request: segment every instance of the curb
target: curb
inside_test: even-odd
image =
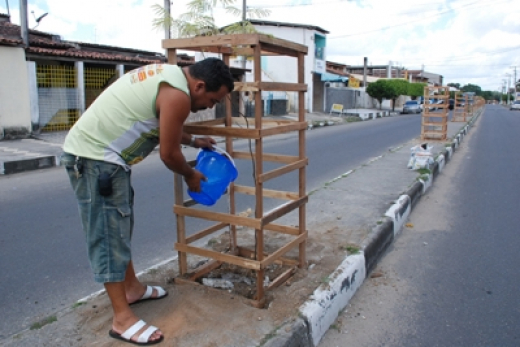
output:
[[[0,175],[5,175],[40,169],[49,168],[57,166],[59,162],[59,158],[56,156],[44,156],[40,157],[22,160],[4,162],[0,162]]]
[[[296,320],[281,326],[272,334],[272,338],[262,346],[267,347],[316,347],[324,335],[368,276],[402,229],[406,220],[425,192],[432,186],[434,178],[441,172],[454,153],[469,130],[482,113],[482,111],[473,117],[452,140],[451,146],[447,146],[437,157],[426,180],[418,179],[408,191],[401,195],[387,211],[384,220],[376,226],[362,243],[360,253],[347,256],[339,267],[329,276],[331,280],[325,285],[320,285],[306,302],[299,308],[299,316]]]

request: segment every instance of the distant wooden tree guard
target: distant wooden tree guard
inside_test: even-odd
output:
[[[447,123],[449,104],[449,87],[436,87],[426,86],[424,89],[424,107],[422,116],[421,133],[421,140],[437,140],[441,141],[447,139]],[[431,104],[429,100],[434,98],[438,100],[443,100],[443,103],[439,104]],[[435,111],[430,109],[431,106],[441,110]]]
[[[454,122],[466,122],[469,115],[469,99],[468,95],[463,95],[459,92],[455,92],[454,105],[454,107],[451,121]]]
[[[179,272],[184,276],[187,272],[187,253],[211,259],[209,262],[194,270],[188,279],[176,278],[176,282],[190,282],[196,284],[196,280],[225,263],[256,271],[256,294],[251,302],[253,306],[261,308],[265,305],[265,291],[282,284],[295,273],[297,267],[304,267],[306,263],[306,205],[308,198],[306,191],[306,168],[308,161],[305,150],[305,135],[307,124],[305,120],[304,99],[307,86],[304,82],[304,59],[308,50],[306,46],[260,34],[240,34],[163,40],[163,48],[167,49],[169,64],[175,64],[177,60],[177,50],[187,50],[222,54],[224,62],[229,65],[230,56],[244,55],[253,58],[254,68],[254,82],[235,82],[235,91],[253,93],[255,104],[254,127],[250,128],[244,119],[232,117],[232,107],[230,98],[226,98],[226,118],[185,124],[184,131],[194,135],[222,136],[226,138],[226,151],[235,159],[245,159],[254,161],[254,186],[241,186],[232,183],[228,189],[229,199],[229,213],[215,212],[196,208],[197,204],[192,200],[184,200],[182,176],[176,174],[174,183],[175,199],[174,211],[177,221],[177,242],[174,247],[178,252]],[[298,93],[298,120],[263,121],[261,91],[292,91]],[[294,57],[298,83],[261,82],[261,59],[263,55],[273,55]],[[298,155],[279,155],[262,151],[265,137],[289,132],[298,132]],[[225,228],[229,228],[230,237],[229,252],[223,253],[195,246],[191,243]],[[265,182],[298,169],[299,188],[297,192],[281,191],[263,188]],[[238,215],[235,200],[236,193],[254,195],[256,199],[254,218]],[[272,253],[268,255],[264,249],[266,239],[264,234],[265,230],[288,235],[290,241]],[[237,226],[249,227],[255,230],[256,249],[248,249],[237,244]],[[186,238],[185,217],[192,217],[217,222],[212,226]],[[264,288],[265,268],[275,262],[290,266],[289,270],[285,271]],[[232,138],[240,138],[254,140],[254,153],[234,151]],[[297,227],[274,223],[277,219],[297,209],[299,223]],[[264,211],[264,198],[285,200],[286,202],[267,212]],[[283,166],[264,173],[264,161],[279,163]],[[288,251],[298,248],[298,260],[291,260],[283,257]]]

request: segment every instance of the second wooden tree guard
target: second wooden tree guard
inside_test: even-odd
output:
[[[187,259],[188,254],[198,255],[212,260],[193,271],[188,279],[176,278],[177,282],[190,282],[196,284],[198,279],[225,263],[256,271],[256,294],[250,304],[261,309],[265,304],[265,291],[280,285],[293,275],[297,267],[303,268],[306,264],[306,205],[308,198],[306,191],[306,167],[308,163],[305,150],[305,135],[306,129],[304,97],[308,87],[304,81],[304,60],[308,47],[296,43],[259,34],[242,34],[238,35],[223,35],[185,39],[175,39],[163,40],[163,46],[168,52],[168,60],[171,65],[177,63],[177,49],[222,54],[224,62],[229,65],[230,57],[238,55],[254,57],[254,82],[235,82],[235,91],[253,93],[255,102],[254,128],[234,127],[233,123],[238,123],[237,118],[232,118],[232,107],[230,99],[226,97],[226,118],[185,124],[184,132],[196,135],[221,136],[226,138],[226,150],[233,158],[255,160],[255,186],[240,186],[232,183],[228,190],[230,204],[228,213],[223,213],[197,209],[193,200],[184,200],[182,176],[176,174],[174,183],[175,199],[174,212],[177,218],[177,242],[174,247],[178,252],[179,271],[182,276],[188,272]],[[262,100],[261,91],[289,91],[298,93],[298,121],[263,121]],[[297,83],[261,82],[261,59],[263,55],[274,55],[294,57],[296,61]],[[268,153],[263,152],[264,137],[298,131],[298,155],[293,156]],[[193,242],[225,228],[229,228],[230,236],[229,252],[223,253],[192,245]],[[272,190],[263,188],[265,182],[298,169],[299,190],[295,192]],[[237,215],[234,196],[238,193],[256,196],[256,204],[253,218]],[[267,254],[264,249],[266,239],[264,234],[265,230],[289,235],[292,239],[271,254]],[[237,244],[237,225],[255,229],[256,249],[247,249]],[[213,226],[199,231],[190,237],[186,237],[186,228],[185,217],[192,217],[217,222]],[[280,275],[264,288],[265,269],[274,262],[290,265],[289,269]],[[233,138],[251,139],[255,141],[255,151],[253,155],[249,152],[233,151]],[[274,223],[277,219],[297,209],[299,222],[297,227]],[[267,212],[264,212],[264,198],[274,198],[288,201]],[[283,166],[267,172],[262,169],[265,160],[284,164]],[[286,253],[298,247],[298,260],[287,259],[283,257]]]
[[[421,133],[421,140],[437,140],[441,141],[447,139],[447,123],[449,103],[449,87],[432,87],[426,86],[424,89],[424,107],[422,116]],[[440,104],[433,104],[435,108],[441,108],[440,112],[434,112],[430,111],[430,97],[445,101]],[[438,93],[435,96],[434,93]]]

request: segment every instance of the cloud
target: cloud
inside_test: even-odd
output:
[[[365,56],[373,65],[383,65],[392,60],[407,68],[419,69],[424,65],[427,72],[443,74],[445,82],[471,83],[478,84],[484,89],[496,90],[507,72],[512,72],[509,66],[520,65],[520,49],[513,50],[520,45],[520,1],[514,0],[401,0],[397,2],[384,0],[248,0],[247,6],[267,8],[273,12],[265,20],[314,25],[329,31],[327,43],[327,60],[350,65],[361,65]],[[64,0],[39,0],[28,7],[37,13],[50,12],[37,29],[57,33],[65,39],[162,52],[161,41],[165,33],[152,28],[153,4],[163,5],[164,0],[91,0],[87,2]],[[241,19],[226,13],[220,5],[213,10],[217,25],[223,26]],[[186,11],[187,0],[176,0],[171,7],[174,18]],[[17,3],[11,4],[13,19],[18,20]],[[237,1],[234,6],[241,8],[243,2]]]

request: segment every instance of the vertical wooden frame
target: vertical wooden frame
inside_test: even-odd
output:
[[[232,182],[229,186],[228,190],[229,198],[229,213],[235,216],[236,212],[235,194],[234,183]],[[229,94],[225,101],[226,109],[226,127],[232,127],[232,109],[231,94]],[[237,230],[235,225],[229,225],[230,237],[230,248],[232,252],[237,251],[237,239],[236,230]],[[226,137],[226,151],[229,153],[233,153],[233,142],[231,137]],[[230,60],[230,54],[224,54],[223,59],[224,63],[229,66]]]
[[[424,105],[423,114],[421,122],[421,140],[446,140],[447,136],[447,123],[448,113],[449,91],[449,87],[430,87],[426,86],[424,89],[424,96],[425,100]],[[442,112],[430,112],[429,108],[430,104],[430,92],[433,90],[444,94],[437,94],[437,98],[442,98],[446,101],[441,108]],[[440,119],[440,121],[434,121],[431,119]],[[435,129],[440,128],[440,131]]]
[[[301,198],[306,195],[306,167],[299,168],[299,197]],[[300,53],[297,59],[298,79],[298,83],[305,83],[304,69],[305,65],[305,58],[304,54]],[[305,121],[305,93],[300,91],[298,94],[298,118],[300,122]],[[299,130],[299,159],[302,160],[306,158],[306,146],[305,135],[306,129]],[[299,206],[299,235],[303,234],[306,230],[306,205]],[[299,267],[304,268],[306,264],[306,241],[299,244]]]
[[[258,179],[263,172],[263,140],[261,138],[255,140],[255,184],[256,203],[255,218],[263,218],[263,183],[258,180]],[[262,119],[263,115],[262,108],[262,102],[261,91],[257,91],[255,94],[255,129],[262,129]],[[259,229],[255,229],[256,251],[256,260],[261,262],[264,257],[264,239],[263,228]],[[254,49],[254,78],[255,82],[261,83],[261,49],[260,45],[256,45]],[[257,270],[257,300],[261,300],[264,296],[264,269]]]

